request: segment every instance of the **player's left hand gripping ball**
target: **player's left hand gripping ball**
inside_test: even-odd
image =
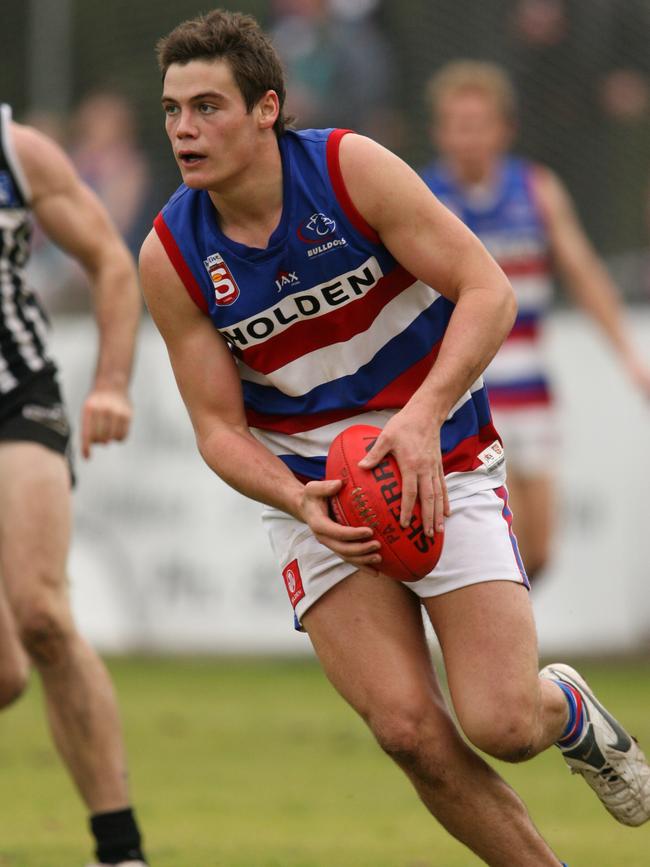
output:
[[[382,573],[399,581],[417,581],[431,572],[440,558],[444,537],[444,533],[436,533],[432,539],[425,534],[419,501],[415,505],[411,522],[407,528],[402,528],[399,521],[402,495],[401,475],[395,458],[389,454],[373,469],[361,469],[358,464],[371,448],[381,432],[379,428],[367,425],[353,425],[338,435],[330,446],[326,466],[326,479],[342,479],[342,489],[330,500],[333,516],[338,523],[353,526],[370,526],[381,545],[380,553],[382,561],[378,568]]]

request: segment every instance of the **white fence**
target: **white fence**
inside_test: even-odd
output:
[[[137,414],[129,442],[96,450],[91,462],[78,462],[78,487],[75,497],[76,526],[70,564],[74,609],[83,631],[101,650],[117,652],[139,649],[168,651],[307,652],[309,640],[293,632],[291,608],[259,519],[260,507],[229,489],[204,466],[196,450],[190,426],[174,383],[163,344],[148,322],[141,336],[133,394]],[[542,651],[614,652],[650,649],[650,408],[632,388],[595,331],[573,314],[560,314],[552,321],[547,340],[560,392],[564,438],[560,466],[562,512],[555,562],[534,596]],[[94,331],[86,321],[60,319],[55,322],[54,348],[63,370],[63,382],[73,419],[77,414],[94,365]],[[650,361],[650,314],[634,315],[634,332]]]

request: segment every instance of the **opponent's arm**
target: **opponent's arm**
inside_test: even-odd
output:
[[[260,443],[249,431],[245,415],[240,378],[231,352],[211,321],[192,301],[170,262],[156,234],[152,231],[145,241],[140,254],[140,277],[147,305],[166,344],[176,381],[192,422],[199,450],[207,465],[228,484],[246,496],[284,511],[309,524],[318,539],[357,566],[370,564],[379,544],[370,540],[373,532],[367,528],[342,527],[329,519],[325,505],[327,497],[337,492],[341,483],[335,481],[300,483],[281,460]]]
[[[369,139],[349,134],[342,139],[340,150],[341,171],[350,196],[356,207],[400,264],[412,274],[456,304],[436,361],[427,377],[403,409],[392,418],[362,466],[373,466],[389,451],[394,453],[403,476],[402,525],[408,524],[416,497],[420,499],[427,533],[442,529],[445,514],[449,513],[439,441],[439,430],[455,403],[484,370],[511,329],[516,311],[514,293],[506,277],[478,239],[446,208],[440,203],[416,174],[396,156]]]
[[[55,143],[35,130],[14,123],[12,131],[19,158],[31,190],[33,211],[46,234],[59,246],[76,259],[88,273],[93,288],[94,311],[99,337],[98,354],[93,382],[82,411],[81,442],[83,457],[89,457],[92,444],[125,439],[130,425],[132,410],[128,394],[136,334],[141,310],[141,301],[134,262],[104,207],[94,193],[82,182],[67,156]]]
[[[549,170],[539,167],[534,176],[534,188],[549,234],[551,250],[556,267],[565,285],[577,303],[599,324],[620,358],[631,379],[640,387],[646,396],[650,398],[650,371],[641,359],[632,341],[624,320],[624,310],[620,300],[618,291],[605,266],[595,251],[581,225],[568,192],[557,176]]]

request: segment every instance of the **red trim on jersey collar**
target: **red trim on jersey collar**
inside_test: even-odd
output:
[[[378,233],[370,226],[357,209],[349,195],[340,169],[339,154],[340,142],[345,135],[354,131],[346,129],[335,129],[330,134],[327,141],[326,153],[328,170],[333,189],[338,201],[349,220],[358,231],[369,240],[376,244],[382,243]]]
[[[172,264],[192,299],[203,313],[209,314],[208,305],[199,285],[186,262],[161,212],[157,216],[154,221],[154,228]]]

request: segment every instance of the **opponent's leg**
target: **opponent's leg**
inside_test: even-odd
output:
[[[556,509],[554,484],[550,476],[538,475],[525,476],[508,467],[508,480],[509,501],[513,514],[513,525],[522,558],[530,581],[534,581],[548,564],[550,557],[555,524],[554,518]]]
[[[0,444],[0,569],[23,646],[42,678],[48,716],[55,743],[83,798],[93,814],[121,814],[129,805],[126,767],[120,722],[113,688],[103,663],[80,635],[73,624],[67,591],[65,572],[71,525],[71,506],[69,472],[64,457],[32,441]],[[136,838],[133,852],[139,857],[139,841],[133,831],[133,816],[124,820],[123,829]]]
[[[326,673],[335,687],[367,722],[382,748],[405,770],[426,806],[448,831],[493,867],[538,867],[560,863],[534,826],[523,804],[510,787],[464,743],[451,720],[437,682],[424,635],[419,601],[406,588],[390,579],[357,572],[334,587],[306,612],[302,619]]]
[[[0,709],[7,707],[21,695],[27,683],[29,674],[29,663],[28,658],[21,645],[12,614],[1,581],[0,582]]]

